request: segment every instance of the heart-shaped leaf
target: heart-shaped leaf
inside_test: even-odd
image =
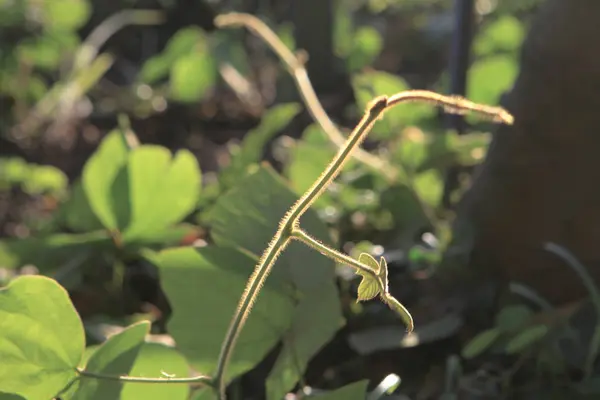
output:
[[[367,273],[360,271],[356,271],[362,278],[358,288],[358,292],[357,301],[365,301],[370,300],[374,298],[380,293],[380,289],[377,280],[371,275]],[[366,253],[362,253],[359,257],[359,261],[364,264],[370,267],[379,275],[380,270],[380,266],[378,262],[370,255]]]

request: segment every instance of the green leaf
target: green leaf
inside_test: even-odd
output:
[[[207,46],[205,36],[200,27],[189,27],[178,30],[168,42],[165,49],[162,53],[152,57],[144,63],[139,78],[141,82],[151,84],[168,75],[173,64],[180,58],[187,56],[196,49],[203,49]]]
[[[130,153],[127,168],[121,171],[115,182],[115,186],[126,183],[128,195],[128,204],[119,204],[120,208],[127,205],[130,209],[124,210],[125,222],[122,226],[127,226],[124,233],[125,241],[144,240],[146,235],[153,234],[179,221],[194,210],[200,191],[201,177],[197,160],[193,154],[187,150],[180,150],[172,157],[168,149],[157,146],[144,145],[137,148]]]
[[[159,267],[162,286],[170,303],[175,311],[168,324],[168,329],[179,348],[196,370],[209,375],[214,371],[222,342],[239,299],[256,262],[255,258],[231,248],[211,246],[199,249],[185,248],[165,250],[151,259]],[[254,367],[277,343],[282,335],[290,326],[293,303],[289,295],[271,282],[267,281],[240,336],[228,370],[230,379]]]
[[[91,209],[97,217],[102,223],[104,227],[110,230],[116,230],[119,228],[116,215],[113,210],[113,199],[112,186],[120,171],[127,162],[128,149],[121,133],[117,130],[113,130],[104,138],[95,153],[89,158],[84,167],[82,173],[82,185]]]
[[[183,102],[193,102],[201,99],[210,88],[214,85],[217,75],[217,68],[211,55],[207,52],[196,52],[177,59],[172,66],[170,72],[170,97],[175,100]]]
[[[308,399],[317,400],[363,400],[367,397],[367,392],[368,380],[363,380],[345,386],[336,390],[327,393],[314,396],[309,396]]]
[[[518,69],[518,65],[515,57],[499,55],[483,59],[473,64],[469,71],[468,78],[468,90],[467,97],[472,101],[483,104],[497,104],[502,93],[510,88],[517,75]]]
[[[411,87],[401,78],[392,74],[378,71],[372,71],[354,75],[352,80],[352,84],[357,101],[358,110],[361,115],[366,109],[368,104],[376,97],[382,95],[391,95],[408,90]],[[418,123],[420,121],[431,118],[435,116],[435,108],[430,105],[414,103],[407,103],[395,107],[386,111],[382,119],[374,125],[372,132],[369,136],[381,139],[388,139],[397,136],[402,128]]]
[[[441,200],[443,192],[443,186],[444,184],[439,172],[435,170],[428,170],[418,175],[414,181],[414,187],[421,200],[433,207],[437,207]]]
[[[130,372],[130,376],[135,376],[165,378],[166,376],[182,378],[190,376],[190,369],[185,358],[175,349],[156,343],[144,343],[137,357],[134,365]],[[126,383],[123,387],[121,394],[120,400],[136,400],[140,399],[149,400],[184,400],[189,398],[190,389],[190,385],[162,384]]]
[[[356,271],[362,278],[358,288],[358,292],[357,301],[365,301],[370,300],[374,298],[380,293],[380,289],[376,279],[375,279],[370,275],[366,273],[361,271]],[[378,262],[370,255],[366,253],[362,253],[359,257],[360,262],[369,266],[375,271],[379,273],[381,268]]]
[[[487,27],[481,34],[477,35],[474,45],[474,51],[477,56],[484,56],[503,51],[508,52],[516,52],[523,42],[525,35],[525,30],[521,21],[511,15],[507,15],[502,17]]]
[[[231,163],[220,172],[219,177],[220,183],[227,188],[231,187],[234,183],[245,175],[249,167],[260,162],[262,158],[262,154],[265,146],[269,140],[289,123],[291,119],[299,113],[301,107],[296,103],[288,103],[275,106],[268,110],[262,118],[259,126],[248,132],[243,141],[239,149],[232,157]]]
[[[292,242],[286,250],[279,258],[268,281],[296,301],[296,308],[293,313],[294,324],[279,331],[279,337],[293,338],[284,342],[283,348],[268,380],[270,386],[269,399],[280,398],[293,388],[296,379],[304,373],[306,362],[311,359],[321,346],[328,342],[336,331],[343,325],[339,296],[335,282],[334,263],[317,252],[297,242]],[[278,227],[280,220],[298,197],[271,168],[263,167],[249,175],[234,188],[221,197],[209,216],[209,222],[212,228],[212,237],[217,244],[239,247],[255,255],[257,259],[264,251]],[[302,216],[302,224],[305,229],[324,243],[331,245],[327,228],[311,209]],[[320,304],[317,308],[303,303],[312,302],[314,298],[322,299]],[[295,321],[303,321],[301,326]],[[305,330],[310,326],[310,331]]]
[[[0,291],[0,361],[0,387],[3,391],[19,395],[27,399],[51,399],[76,377],[75,369],[79,364],[85,345],[83,325],[69,298],[68,294],[56,281],[40,276],[24,276],[15,279],[6,287]]]
[[[516,354],[521,352],[542,339],[548,334],[549,330],[548,326],[544,325],[536,325],[524,330],[512,338],[506,345],[505,350],[507,354]]]
[[[370,26],[366,26],[358,29],[354,35],[354,39],[352,43],[353,48],[347,60],[348,69],[352,72],[359,70],[371,64],[372,64],[383,48],[383,39],[377,30]]]
[[[86,364],[85,371],[91,373],[114,376],[125,375],[129,375],[137,358],[145,338],[149,331],[150,323],[146,321],[134,324],[122,331],[112,336],[93,353]],[[123,387],[122,383],[112,380],[95,379],[86,377],[82,377],[76,392],[73,398],[90,400],[119,399]]]
[[[91,13],[91,8],[89,3],[85,0],[47,0],[43,2],[44,20],[45,27],[49,30],[68,30],[73,31],[83,26],[87,21]]]
[[[533,315],[533,311],[528,307],[521,305],[517,305],[513,306],[509,306],[502,308],[496,317],[496,320],[495,324],[497,328],[504,332],[513,333],[517,331],[526,324],[528,323]]]
[[[501,332],[498,328],[493,328],[482,332],[477,335],[463,348],[462,352],[462,356],[467,359],[471,359],[476,357],[484,352],[492,346],[500,336]]]
[[[91,208],[89,203],[81,181],[76,181],[71,187],[70,196],[68,200],[62,204],[59,210],[60,215],[60,219],[67,227],[76,232],[86,232],[103,229],[103,225]]]
[[[143,242],[147,236],[155,235],[172,224],[177,223],[194,209],[198,200],[201,176],[196,158],[188,150],[180,150],[174,156],[165,148],[153,145],[142,145],[129,152],[120,133],[115,131],[106,138],[84,168],[83,177],[83,186],[91,209],[107,229],[122,231],[126,242]]]

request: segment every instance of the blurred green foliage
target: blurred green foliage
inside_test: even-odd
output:
[[[206,180],[195,154],[185,149],[174,152],[164,146],[134,143],[135,134],[122,126],[107,133],[86,163],[80,176],[70,183],[59,169],[37,165],[13,157],[0,159],[0,191],[21,190],[30,196],[51,195],[59,205],[43,231],[32,226],[30,237],[0,239],[0,267],[16,271],[29,264],[54,280],[38,277],[18,277],[0,292],[0,332],[0,356],[0,383],[0,389],[28,398],[52,398],[76,377],[75,367],[102,374],[124,374],[159,377],[168,374],[188,377],[190,368],[211,374],[216,366],[220,343],[247,279],[285,212],[321,173],[336,151],[317,124],[307,125],[300,138],[277,137],[303,109],[296,103],[273,104],[238,144],[229,146],[229,162],[216,172],[216,180]],[[445,172],[453,165],[474,166],[482,160],[490,140],[486,125],[461,136],[438,128],[437,111],[431,106],[407,104],[390,111],[375,127],[368,143],[379,156],[387,157],[402,173],[396,182],[354,160],[303,218],[303,226],[320,240],[338,248],[372,248],[372,242],[407,251],[412,265],[436,265],[445,244],[451,215],[441,202]],[[278,351],[266,382],[266,399],[280,400],[300,383],[310,361],[351,318],[342,304],[335,264],[295,242],[278,262],[257,303],[233,357],[229,381],[255,368],[268,354]],[[78,32],[95,12],[87,0],[0,1],[0,29],[17,31],[17,41],[1,44],[0,96],[11,99],[10,123],[21,123],[17,105],[28,111],[36,110],[52,121],[72,99],[86,97],[99,109],[108,97],[98,84],[114,60],[108,53],[99,53],[82,69],[75,62],[88,50]],[[134,104],[124,112],[159,112],[157,101],[193,104],[209,100],[222,80],[220,68],[225,61],[250,80],[248,50],[232,35],[186,27],[174,33],[162,51],[141,64],[116,105]],[[133,260],[146,263],[158,271],[158,281],[174,311],[166,326],[177,348],[143,342],[151,324],[137,323],[97,345],[88,341],[86,357],[84,333],[90,321],[80,320],[65,291],[97,277],[98,264],[109,264],[113,275],[101,283],[113,290],[124,290],[123,265]],[[422,1],[369,0],[339,3],[334,26],[335,55],[343,59],[356,101],[345,108],[348,115],[359,116],[373,97],[412,89],[409,81],[393,73],[372,68],[386,44],[382,30],[356,21],[355,12],[365,5],[371,13],[425,6]],[[494,105],[515,79],[524,27],[518,18],[502,12],[486,19],[474,43],[475,57],[469,73],[469,98]],[[151,386],[84,379],[67,388],[62,399],[212,398],[208,391],[191,392],[186,386],[172,385]],[[468,358],[482,353],[500,338],[513,339],[502,347],[509,353],[522,351],[545,336],[540,327],[504,333],[517,317],[499,317],[499,326],[483,333],[464,350]],[[367,382],[358,382],[331,392],[308,397],[317,399],[364,399]],[[443,239],[438,249],[425,249],[415,238],[426,229]],[[271,145],[283,149],[278,170],[263,163],[264,150]],[[293,27],[285,23],[275,27],[290,48],[294,48]],[[432,0],[424,3],[447,9],[451,2]],[[445,93],[446,75],[432,85]],[[30,348],[32,352],[16,358],[15,348]]]

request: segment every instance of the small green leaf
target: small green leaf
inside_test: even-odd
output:
[[[369,274],[362,271],[356,271],[362,278],[358,288],[358,292],[357,301],[365,301],[370,300],[374,298],[380,293],[380,289],[377,280]],[[374,258],[370,255],[366,253],[362,253],[359,257],[359,262],[363,263],[370,267],[378,274],[380,273],[380,266]]]
[[[509,89],[517,75],[518,69],[517,61],[514,57],[508,56],[500,55],[483,59],[473,64],[469,71],[468,90],[467,97],[472,101],[483,104],[497,104],[502,93]]]
[[[354,39],[352,42],[352,49],[348,58],[347,61],[349,71],[353,72],[372,64],[383,48],[383,39],[377,30],[370,26],[366,26],[358,29],[354,35]]]
[[[196,52],[177,59],[171,67],[170,76],[170,95],[172,99],[183,102],[193,102],[202,98],[205,94],[215,83],[217,73],[216,66],[212,57],[209,52]]]
[[[478,356],[484,352],[492,346],[500,336],[501,332],[498,328],[493,328],[482,332],[477,335],[463,348],[462,352],[462,356],[467,359],[471,359]]]
[[[405,306],[394,298],[390,296],[385,298],[385,301],[392,310],[399,314],[407,328],[408,333],[414,331],[414,322],[412,316]]]
[[[364,400],[367,395],[368,380],[362,380],[345,386],[327,393],[318,395],[312,396],[307,397],[307,399],[318,400]]]
[[[496,317],[496,321],[495,323],[497,328],[504,332],[512,333],[517,331],[529,321],[533,315],[533,311],[528,307],[521,305],[517,305],[515,306],[509,306],[502,308]]]
[[[549,330],[548,326],[544,325],[537,325],[524,330],[511,339],[506,345],[505,350],[507,354],[515,354],[520,352],[524,350],[536,342],[544,338],[547,334]]]
[[[512,16],[507,15],[500,18],[485,28],[483,32],[477,36],[473,46],[476,56],[484,56],[503,51],[506,52],[516,52],[521,45],[525,36],[525,30],[522,22]]]
[[[75,369],[79,364],[85,345],[83,325],[69,298],[68,294],[56,281],[40,276],[24,276],[15,279],[6,287],[0,290],[0,388],[7,393],[17,394],[27,399],[50,399],[66,387],[68,383],[76,377]]]
[[[163,52],[151,58],[145,62],[139,76],[140,81],[149,84],[154,83],[163,77],[167,76],[172,66],[179,58],[187,56],[192,53],[195,49],[202,49],[207,46],[205,36],[200,27],[189,27],[178,30],[169,40]]]
[[[146,321],[142,321],[131,326],[119,333],[112,336],[96,350],[94,352],[89,359],[85,368],[86,372],[112,376],[129,375],[144,342],[144,340],[149,331],[150,323]],[[119,399],[123,387],[122,383],[112,380],[105,380],[86,377],[82,377],[74,397],[89,400]]]
[[[49,30],[70,30],[72,31],[80,28],[86,23],[91,13],[91,5],[85,0],[47,0],[42,3],[44,11],[44,25]]]

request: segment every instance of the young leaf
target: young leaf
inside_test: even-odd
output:
[[[530,320],[533,315],[533,311],[529,307],[522,305],[517,305],[513,306],[509,306],[502,308],[496,317],[495,326],[504,332],[512,333],[517,331]]]
[[[470,359],[476,357],[481,354],[485,351],[500,337],[501,331],[495,327],[491,329],[487,330],[480,333],[476,336],[463,348],[462,352],[462,356],[467,359]]]
[[[530,346],[534,343],[544,338],[549,331],[548,326],[544,325],[537,325],[524,330],[510,340],[507,344],[505,350],[507,354],[515,354],[520,352],[524,350]]]
[[[177,59],[171,68],[170,75],[170,96],[175,100],[183,102],[192,102],[197,101],[202,98],[209,89],[214,85],[217,74],[217,69],[214,61],[210,53],[203,51],[199,52],[197,51]]]
[[[380,293],[380,289],[377,280],[370,275],[366,273],[361,271],[356,271],[362,278],[358,288],[358,294],[357,301],[365,301],[370,300],[374,298]],[[359,257],[359,261],[364,264],[370,267],[378,274],[380,273],[380,266],[374,258],[370,255],[366,253],[362,253]]]
[[[27,399],[51,399],[76,377],[75,369],[79,364],[85,345],[83,325],[69,298],[68,294],[56,281],[40,276],[25,276],[14,279],[7,287],[0,290],[0,387],[4,392],[16,394]]]
[[[123,331],[112,336],[104,343],[92,354],[87,363],[85,369],[86,372],[115,376],[124,375],[129,375],[135,362],[146,335],[148,334],[150,326],[150,322],[144,321],[139,323],[132,325]],[[78,388],[74,397],[88,400],[119,399],[123,384],[117,381],[96,379],[88,377],[81,377]]]
[[[314,396],[309,396],[308,399],[315,400],[363,400],[367,397],[367,392],[368,380],[362,380],[345,386],[336,390],[327,393]]]

